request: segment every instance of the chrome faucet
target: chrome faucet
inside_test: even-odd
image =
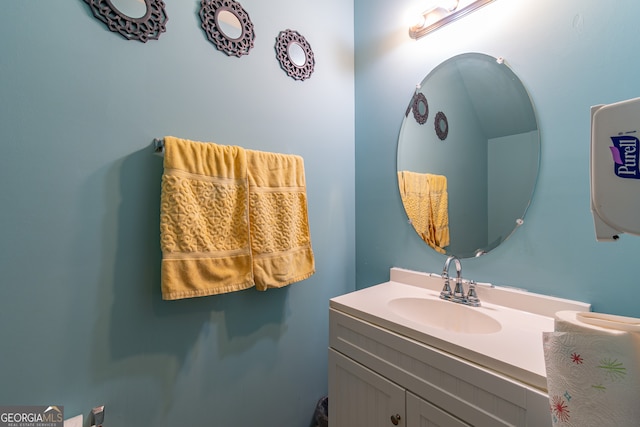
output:
[[[448,300],[452,300],[456,298],[456,295],[462,293],[462,284],[461,265],[460,261],[457,257],[453,256],[449,256],[446,261],[442,273],[442,277],[445,281],[444,286],[440,294],[440,298]],[[451,261],[454,261],[456,269],[456,281],[455,290],[452,292],[449,281],[450,278],[449,273],[449,268]]]
[[[449,300],[455,302],[476,307],[480,306],[480,302],[475,289],[476,284],[473,280],[469,282],[469,292],[465,295],[463,285],[461,263],[457,257],[453,256],[449,256],[446,261],[442,273],[442,277],[445,281],[443,288],[440,294],[441,299]],[[455,263],[456,273],[456,282],[453,291],[452,290],[450,284],[449,268],[452,261]]]

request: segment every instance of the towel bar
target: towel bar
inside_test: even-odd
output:
[[[153,142],[154,146],[154,154],[161,156],[165,155],[164,154],[164,139],[162,138],[154,138]]]

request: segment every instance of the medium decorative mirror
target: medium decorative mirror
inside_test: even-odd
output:
[[[165,3],[161,0],[83,0],[89,5],[94,16],[105,24],[112,31],[118,33],[125,38],[129,40],[137,40],[143,42],[150,40],[157,40],[162,32],[166,32],[166,23],[168,19],[165,10]]]
[[[447,60],[430,72],[418,87],[406,112],[399,136],[397,156],[398,183],[403,204],[410,223],[427,244],[440,253],[466,258],[482,255],[497,247],[521,225],[533,193],[538,174],[540,151],[540,138],[534,106],[521,81],[502,60],[478,53],[466,53]],[[423,118],[428,112],[427,106],[439,112],[425,124]]]
[[[201,25],[207,36],[208,40],[214,44],[216,48],[229,56],[233,56],[240,57],[244,55],[248,55],[254,44],[255,36],[253,24],[248,14],[237,1],[231,0],[202,0],[199,14],[201,19]]]
[[[280,32],[276,39],[275,51],[282,69],[291,77],[297,80],[304,80],[309,78],[314,70],[315,63],[314,54],[309,44],[305,38],[296,31],[288,29]]]

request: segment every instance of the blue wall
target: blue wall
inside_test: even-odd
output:
[[[427,248],[407,222],[398,193],[395,171],[397,139],[404,112],[415,87],[434,67],[451,56],[466,52],[479,52],[498,57],[502,55],[529,91],[538,111],[542,141],[541,166],[537,187],[523,226],[506,242],[483,258],[463,260],[463,275],[476,280],[516,286],[541,293],[591,302],[594,310],[640,317],[640,291],[638,255],[640,251],[640,238],[624,234],[617,243],[596,243],[590,210],[589,168],[590,106],[640,96],[640,51],[636,18],[640,11],[640,3],[634,0],[619,0],[611,7],[598,0],[499,0],[417,41],[408,38],[406,13],[420,1],[355,0],[356,74],[356,182],[357,288],[365,287],[387,280],[389,267],[396,266],[422,271],[441,272],[445,257]]]
[[[340,1],[242,0],[255,25],[256,41],[250,55],[241,58],[227,57],[207,41],[198,23],[199,1],[166,0],[167,32],[148,44],[125,40],[96,20],[83,0],[53,1],[5,1],[0,16],[0,167],[2,210],[0,313],[0,404],[64,404],[66,415],[87,414],[93,406],[106,404],[106,426],[309,426],[317,400],[327,393],[328,298],[355,288],[355,188],[353,26],[353,3]],[[152,138],[170,135],[267,151],[299,154],[305,158],[311,232],[318,273],[306,281],[264,293],[251,290],[212,297],[166,302],[160,296],[159,198],[162,158],[152,155]],[[299,30],[315,51],[316,70],[306,82],[293,81],[280,68],[273,48],[278,32],[288,28]]]
[[[474,51],[504,57],[529,90],[538,110],[542,139],[541,169],[538,185],[523,227],[508,241],[482,258],[463,261],[465,277],[528,288],[533,291],[592,302],[595,310],[640,317],[637,255],[640,239],[626,235],[617,243],[596,243],[588,204],[589,106],[639,96],[637,26],[633,17],[640,12],[639,2],[622,0],[607,9],[600,0],[501,0],[416,42],[407,36],[406,13],[417,0],[291,1],[241,1],[256,25],[256,45],[248,57],[228,58],[208,43],[198,25],[198,1],[167,0],[168,32],[145,44],[123,40],[94,19],[84,1],[7,1],[0,16],[0,100],[2,221],[0,311],[0,404],[64,404],[67,415],[86,414],[93,405],[107,404],[107,425],[308,426],[316,400],[326,392],[327,301],[331,296],[387,280],[389,266],[439,272],[445,257],[428,249],[407,223],[396,187],[396,145],[403,114],[416,84],[435,66],[455,54]],[[152,138],[168,134],[303,156],[306,162],[311,230],[318,272],[309,280],[263,294],[250,290],[222,296],[170,302],[160,300],[159,193],[161,159],[150,154]],[[286,77],[274,59],[273,44],[278,31],[293,28],[306,35],[316,54],[316,72],[303,84]],[[355,28],[355,118],[354,113],[354,24]]]

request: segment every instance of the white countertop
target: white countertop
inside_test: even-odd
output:
[[[438,299],[443,280],[428,274],[393,268],[391,272],[391,281],[330,299],[330,307],[478,364],[546,391],[546,376],[541,332],[554,330],[553,312],[564,310],[590,311],[590,304],[567,300],[506,288],[479,286],[477,290],[482,303],[481,307],[469,308],[484,313],[501,323],[499,332],[475,334],[453,332],[408,319],[390,308],[389,301],[399,298],[429,298]]]

